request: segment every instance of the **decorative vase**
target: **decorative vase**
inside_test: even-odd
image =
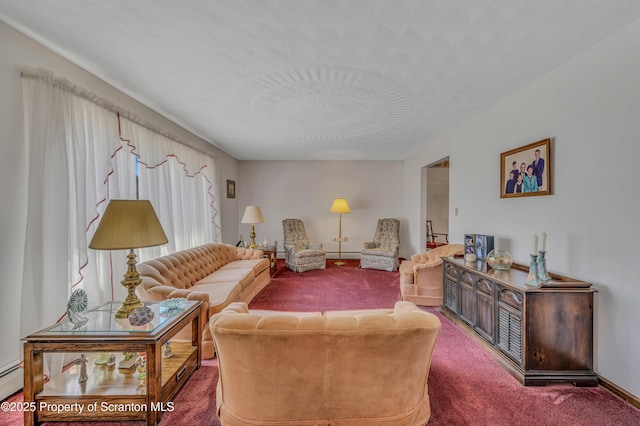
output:
[[[510,269],[513,263],[513,257],[508,251],[498,250],[491,250],[487,256],[487,264],[492,268],[496,270],[506,270]]]

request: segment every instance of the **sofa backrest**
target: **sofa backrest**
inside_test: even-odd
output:
[[[320,419],[377,419],[375,424],[425,424],[430,414],[427,383],[432,353],[442,324],[437,317],[418,308],[412,302],[397,302],[394,310],[334,312],[318,315],[239,313],[222,314],[209,323],[217,348],[220,375],[218,401],[220,419],[239,418],[276,422],[280,424],[302,424],[303,420]],[[385,423],[386,418],[393,418],[395,422]]]
[[[438,260],[442,257],[446,257],[464,254],[464,246],[461,244],[449,244],[436,247],[426,252],[410,256],[413,263],[428,263],[433,261]]]
[[[162,257],[143,262],[137,265],[137,269],[143,280],[148,279],[154,280],[161,285],[171,286],[177,288],[189,288],[203,278],[211,274],[232,261],[253,258],[257,255],[257,251],[236,247],[232,245],[221,243],[210,243],[173,253]],[[258,258],[262,258],[261,250]]]

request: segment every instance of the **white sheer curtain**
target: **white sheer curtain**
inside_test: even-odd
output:
[[[25,132],[28,156],[29,186],[24,275],[22,290],[22,335],[57,320],[65,313],[66,303],[74,285],[82,285],[93,304],[111,297],[110,290],[101,287],[101,282],[95,274],[96,261],[90,257],[98,253],[88,249],[87,227],[97,216],[97,206],[108,198],[106,181],[112,172],[111,156],[120,146],[117,129],[117,116],[72,93],[76,88],[71,84],[45,73],[23,78],[23,93],[25,113]]]
[[[70,93],[77,89],[71,83],[56,79],[50,74],[42,72],[23,79],[24,115],[29,177],[27,223],[25,243],[21,306],[21,334],[26,335],[56,321],[65,313],[67,300],[74,286],[83,286],[93,304],[103,300],[110,293],[95,274],[104,263],[94,258],[97,253],[88,250],[87,225],[97,217],[96,210],[99,203],[107,198],[105,182],[111,172],[110,157],[120,144],[116,117],[94,104]],[[63,357],[46,357],[45,371],[54,375],[62,369]]]
[[[168,138],[121,117],[120,119],[121,139],[127,144],[129,152],[138,157],[138,186],[140,199],[149,199],[155,208],[169,241],[167,245],[139,250],[139,256],[141,260],[152,258],[213,241],[220,241],[219,199],[215,159],[183,145],[177,144]]]
[[[126,293],[119,283],[126,268],[126,253],[89,250],[88,245],[109,199],[137,199],[151,199],[171,243],[161,248],[141,250],[139,261],[199,244],[219,240],[220,230],[218,183],[215,159],[196,151],[120,116],[111,104],[47,71],[23,70],[23,94],[29,182],[27,225],[25,240],[21,311],[21,334],[26,335],[58,320],[64,315],[68,298],[75,288],[83,288],[87,293],[91,307],[113,300],[121,300]],[[59,365],[47,365],[53,375],[60,369],[61,357],[52,357]],[[141,163],[138,192],[136,174],[137,157]]]

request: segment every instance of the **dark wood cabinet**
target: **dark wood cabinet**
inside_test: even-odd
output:
[[[525,385],[543,385],[553,382],[570,382],[580,386],[597,385],[597,377],[593,369],[593,300],[595,291],[589,283],[553,274],[552,280],[539,286],[524,285],[528,271],[521,265],[516,265],[507,271],[496,271],[488,268],[484,262],[467,263],[461,258],[444,258],[444,299],[441,312],[480,339],[497,357],[511,374]]]

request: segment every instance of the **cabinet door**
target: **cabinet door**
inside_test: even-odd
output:
[[[460,296],[459,315],[462,320],[471,326],[475,326],[475,301],[474,280],[474,276],[467,272],[463,272],[460,276],[459,284]]]
[[[456,314],[458,313],[457,302],[458,297],[457,270],[454,266],[444,261],[444,281],[443,285],[444,291],[444,306],[454,313]]]
[[[476,321],[475,328],[486,340],[493,344],[494,340],[494,289],[495,285],[492,281],[482,278],[477,280],[476,285]]]
[[[522,356],[522,314],[523,300],[524,294],[503,288],[500,288],[498,292],[497,317],[498,324],[497,331],[497,347],[504,353],[516,361],[521,366],[523,365]]]
[[[570,291],[540,292],[527,294],[526,313],[526,332],[524,360],[525,369],[542,370],[592,370],[593,326],[593,292]]]

